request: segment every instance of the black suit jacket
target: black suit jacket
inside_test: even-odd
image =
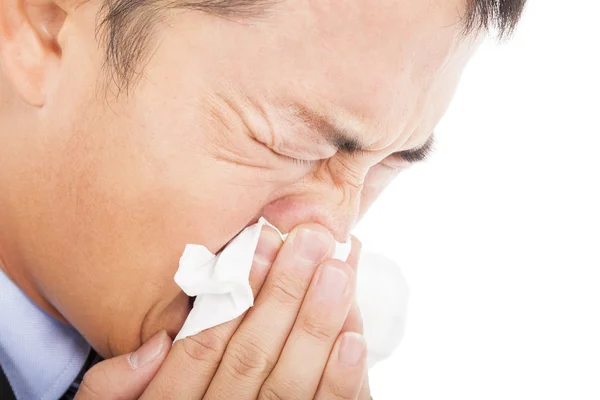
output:
[[[0,399],[3,400],[16,400],[14,394],[6,376],[5,375],[1,365],[0,366]]]

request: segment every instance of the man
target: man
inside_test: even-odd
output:
[[[347,263],[331,260],[334,239],[343,242],[377,196],[399,172],[428,155],[435,126],[445,112],[464,67],[488,27],[510,34],[519,18],[525,0],[352,0],[348,1],[260,0],[89,0],[0,0],[0,291],[0,364],[16,398],[67,398],[77,390],[78,380],[91,365],[90,346],[104,359],[86,374],[77,398],[321,398],[369,398],[359,311],[352,305],[358,244]],[[178,259],[186,243],[201,243],[214,253],[262,215],[291,237],[283,244],[272,229],[262,231],[250,279],[257,298],[255,307],[239,319],[170,345],[190,309],[190,299],[172,282]]]

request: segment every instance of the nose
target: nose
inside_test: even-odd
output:
[[[263,216],[284,233],[287,233],[297,226],[304,223],[317,223],[330,230],[337,242],[346,242],[358,219],[360,207],[361,188],[350,185],[336,186],[323,182],[319,185],[312,185],[309,190],[305,187],[293,192],[286,194],[267,205],[263,210]]]

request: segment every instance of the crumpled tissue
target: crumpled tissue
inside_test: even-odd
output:
[[[214,255],[204,246],[191,244],[186,246],[175,275],[175,281],[188,296],[196,297],[191,311],[175,340],[176,341],[237,318],[254,305],[254,298],[249,282],[249,275],[262,227],[268,225],[279,231],[262,217],[258,223],[246,228],[227,245],[218,255]],[[408,296],[408,286],[397,265],[392,261],[380,255],[364,252],[359,262],[356,296],[363,320],[364,334],[368,349],[368,367],[388,357],[399,344],[403,336]],[[345,262],[351,250],[350,240],[346,243],[337,243],[334,258]],[[280,234],[284,240],[288,236]]]

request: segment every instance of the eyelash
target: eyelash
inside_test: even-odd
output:
[[[306,160],[300,159],[288,156],[277,152],[270,148],[268,148],[272,153],[284,159],[289,162],[291,162],[297,165],[304,166],[304,167],[314,165],[312,164],[316,161]]]
[[[285,157],[289,160],[293,162],[294,164],[302,166],[311,166],[314,162],[315,161],[299,159],[287,156],[283,156]]]
[[[387,164],[383,165],[393,173],[397,173],[401,172],[404,168],[403,168],[399,166],[394,166]]]
[[[308,160],[300,159],[288,156],[282,154],[278,154],[287,160],[292,162],[296,165],[307,167],[308,166],[312,166],[316,161],[312,160]],[[396,173],[402,171],[405,167],[392,166],[386,163],[381,163],[386,167]],[[359,150],[353,154],[359,156],[366,153],[365,151]]]

